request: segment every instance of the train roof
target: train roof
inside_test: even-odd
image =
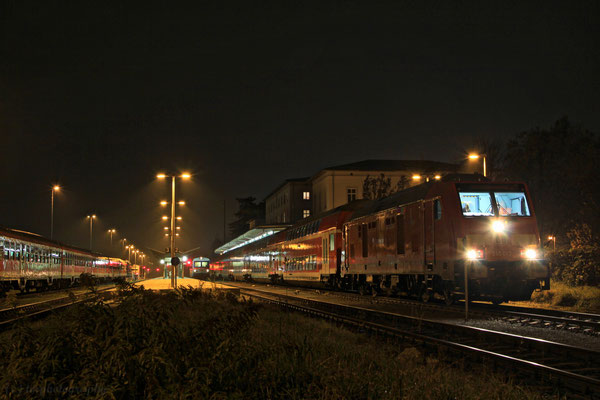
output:
[[[40,235],[35,233],[14,229],[4,227],[0,227],[0,235],[36,243],[42,245],[59,247],[68,250],[80,252],[99,257],[102,257],[102,254],[93,252],[87,249],[80,248],[75,246],[63,243],[55,240],[51,240]]]

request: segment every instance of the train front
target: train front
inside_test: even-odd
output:
[[[549,268],[544,259],[536,220],[526,185],[519,183],[457,183],[456,186],[460,208],[461,231],[458,236],[457,251],[458,264],[455,269],[455,276],[464,282],[464,273],[467,273],[471,298],[479,298],[499,302],[511,300],[528,300],[535,289],[549,290]]]

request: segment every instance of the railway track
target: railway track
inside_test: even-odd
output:
[[[249,288],[241,288],[241,293],[283,307],[323,318],[377,335],[399,338],[403,341],[420,345],[424,352],[434,354],[441,358],[456,360],[457,355],[471,362],[481,363],[494,370],[501,370],[529,383],[544,388],[550,388],[593,398],[600,398],[600,352],[533,338],[483,329],[434,321],[354,306],[350,306],[280,294],[270,294],[260,290]]]
[[[9,329],[19,321],[28,320],[33,320],[45,317],[51,313],[68,307],[95,299],[99,295],[105,298],[109,297],[110,291],[116,287],[114,286],[99,289],[94,292],[86,292],[38,302],[7,308],[0,310],[0,331],[4,331]]]
[[[469,315],[484,318],[495,318],[513,324],[518,324],[532,327],[545,328],[578,332],[594,336],[600,337],[600,315],[596,314],[544,309],[509,306],[498,306],[482,303],[470,303],[469,310]],[[331,296],[339,297],[354,301],[369,303],[375,302],[383,304],[414,306],[418,306],[422,309],[445,312],[450,311],[457,314],[464,313],[464,302],[449,306],[435,301],[424,303],[413,299],[382,296],[363,296],[350,292],[340,292],[324,289],[318,289],[319,293],[326,291]],[[305,290],[317,290],[291,286],[290,290],[298,289]]]

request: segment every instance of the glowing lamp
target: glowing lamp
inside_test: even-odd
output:
[[[502,233],[506,231],[506,222],[504,221],[496,220],[492,222],[492,230],[496,233]]]
[[[536,249],[532,248],[529,248],[521,250],[521,256],[529,260],[533,260],[539,258],[538,256],[538,252]]]
[[[483,251],[478,249],[468,249],[466,253],[467,259],[471,260],[475,260],[483,258]]]

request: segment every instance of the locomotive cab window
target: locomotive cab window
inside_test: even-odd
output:
[[[499,216],[530,216],[530,213],[525,194],[522,192],[496,192],[494,193],[496,204],[497,204]]]
[[[490,193],[486,192],[460,192],[459,194],[463,216],[494,216],[494,212],[492,204],[492,199]]]

